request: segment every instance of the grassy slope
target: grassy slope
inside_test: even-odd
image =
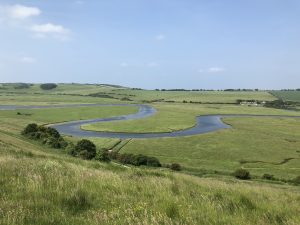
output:
[[[91,85],[69,84],[58,84],[58,87],[52,90],[45,91],[40,89],[39,85],[34,85],[27,89],[15,89],[13,85],[6,85],[4,86],[0,84],[0,104],[9,104],[13,101],[20,104],[59,104],[63,102],[81,102],[85,103],[108,102],[117,102],[123,98],[129,98],[137,102],[140,102],[144,100],[151,101],[159,99],[162,99],[170,101],[177,101],[182,102],[183,100],[190,101],[196,101],[216,103],[216,102],[229,103],[234,103],[238,99],[242,99],[247,100],[251,99],[262,100],[273,100],[277,98],[266,92],[241,92],[203,91],[194,92],[188,91],[168,91],[134,90],[127,88],[118,88],[101,85]],[[84,96],[90,94],[100,92],[118,99],[103,98],[96,98]],[[24,103],[24,94],[28,95]],[[84,95],[82,96],[70,96],[72,95]],[[61,94],[65,94],[62,98]]]
[[[278,98],[282,99],[286,101],[291,101],[300,102],[300,91],[272,91],[271,94],[272,94]]]
[[[0,224],[177,224],[299,224],[300,190],[295,186],[261,183],[257,181],[241,182],[229,177],[201,178],[159,170],[127,168],[113,164],[108,165],[95,162],[89,162],[72,158],[56,150],[49,149],[20,137],[19,133],[25,123],[32,121],[46,123],[73,112],[58,111],[49,113],[45,111],[45,118],[40,113],[30,116],[16,116],[16,110],[7,115],[1,114],[0,122]],[[147,155],[157,155],[165,162],[181,160],[183,164],[191,167],[222,170],[230,170],[240,166],[236,162],[242,155],[244,160],[256,160],[259,155],[265,160],[278,162],[283,158],[291,156],[296,157],[299,146],[299,122],[290,120],[272,121],[260,121],[227,119],[236,129],[206,135],[177,139],[147,140],[130,141],[123,149],[128,152],[139,152],[142,148]],[[3,91],[0,98],[0,104],[52,104],[70,102],[79,103],[112,101],[107,99],[76,96],[34,95],[14,94],[9,99]],[[292,178],[299,172],[299,161],[292,160],[281,166],[266,164],[245,164],[244,167],[252,167],[251,172],[258,174],[267,171],[280,177],[287,173]],[[90,88],[76,87],[68,85],[59,91],[88,93]],[[74,118],[88,117],[99,114],[90,109],[73,114]],[[113,146],[115,139],[93,139],[101,147]],[[224,106],[211,106],[211,110],[220,110]],[[182,105],[187,109],[194,106]],[[97,86],[92,91],[99,90]],[[179,111],[179,107],[172,110]],[[194,110],[189,110],[190,115]],[[261,130],[257,125],[261,124]]]
[[[29,224],[73,224],[190,224],[279,224],[299,224],[300,191],[298,187],[252,182],[244,182],[228,178],[199,178],[157,169],[149,169],[127,168],[113,164],[109,165],[96,162],[90,162],[72,158],[56,151],[31,143],[17,136],[6,135],[0,131],[0,223],[12,225]]]
[[[300,115],[300,113],[261,107],[254,107],[231,105],[221,105],[175,104],[154,104],[153,106],[158,110],[157,114],[151,117],[143,119],[127,121],[116,121],[104,123],[98,123],[86,125],[82,126],[82,128],[87,130],[102,131],[129,132],[141,133],[154,132],[170,132],[176,130],[185,129],[194,126],[196,121],[195,117],[199,115],[216,114],[251,114],[264,115],[262,114],[271,115]]]
[[[276,98],[270,94],[266,92],[234,92],[212,91],[155,91],[147,90],[149,91],[142,90],[120,89],[111,90],[117,94],[135,95],[129,98],[137,101],[140,100],[153,100],[162,99],[170,101],[177,101],[182,102],[183,100],[190,101],[210,102],[214,103],[218,102],[227,103],[235,103],[237,99],[241,99],[248,100],[252,99],[259,100],[275,100]]]

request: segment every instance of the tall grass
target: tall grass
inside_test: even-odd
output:
[[[37,155],[38,149],[32,149],[31,154],[26,150],[22,150],[22,146],[12,146],[7,143],[3,143],[0,152],[0,224],[91,224],[246,224],[299,224],[300,192],[299,187],[274,185],[240,181],[226,178],[217,180],[212,178],[199,178],[158,169],[127,168],[75,159],[53,153]]]

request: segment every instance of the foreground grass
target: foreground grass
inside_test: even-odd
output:
[[[275,185],[263,183],[246,182],[225,178],[199,178],[186,175],[173,173],[163,170],[130,168],[85,161],[69,157],[49,149],[48,150],[19,139],[5,135],[1,135],[0,150],[0,224],[82,224],[237,224],[299,224],[300,191],[299,187]]]

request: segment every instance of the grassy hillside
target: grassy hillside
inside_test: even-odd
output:
[[[299,224],[300,191],[299,187],[287,186],[265,183],[239,181],[232,178],[200,178],[158,169],[142,169],[95,162],[90,162],[69,157],[55,150],[48,149],[27,141],[22,138],[5,134],[0,131],[0,223],[12,225],[27,224],[82,224],[201,224]]]
[[[182,172],[173,172],[166,168],[154,169],[121,165],[115,162],[103,163],[96,161],[87,161],[72,157],[61,150],[55,150],[19,135],[21,131],[28,123],[46,124],[64,121],[116,116],[137,112],[137,107],[115,107],[81,107],[37,109],[24,109],[5,111],[0,111],[0,224],[45,224],[72,225],[81,224],[237,224],[241,225],[260,224],[300,224],[300,187],[289,182],[273,181],[260,178],[266,172],[280,179],[293,179],[300,174],[300,152],[299,148],[300,132],[300,120],[292,119],[232,118],[224,119],[234,128],[213,133],[188,137],[141,140],[123,140],[104,138],[89,138],[97,145],[97,149],[104,148],[118,150],[122,153],[142,153],[146,155],[158,157],[162,163],[180,163],[183,167]],[[276,98],[265,92],[180,92],[144,91],[106,85],[59,84],[57,88],[49,91],[41,90],[37,84],[27,89],[17,89],[12,85],[0,85],[0,104],[38,105],[92,103],[120,103],[122,98],[129,98],[137,102],[162,98],[180,102],[188,100],[229,103],[239,99],[271,100]],[[194,125],[196,115],[230,113],[289,115],[299,115],[295,112],[258,107],[249,107],[232,104],[202,104],[156,103],[152,105],[159,110],[153,117],[125,122],[111,122],[87,127],[91,129],[130,132],[157,132],[183,129]],[[250,171],[253,180],[245,181],[238,180],[231,175],[234,170],[243,167]],[[64,137],[69,141],[76,141],[80,138]],[[94,93],[101,93],[96,97],[87,96]],[[104,95],[110,95],[115,98],[108,98]]]
[[[286,101],[289,101],[300,102],[300,91],[272,91],[271,94],[272,94],[278,98],[282,99]]]
[[[248,100],[262,100],[266,101],[275,99],[277,98],[267,92],[261,91],[184,91],[165,91],[143,90],[137,90],[129,88],[119,87],[104,85],[93,85],[71,84],[58,84],[57,88],[50,90],[42,90],[39,84],[34,84],[28,88],[16,89],[17,84],[0,84],[0,104],[7,104],[11,101],[19,102],[21,105],[24,100],[20,95],[27,94],[26,104],[30,104],[46,101],[44,102],[60,103],[63,98],[65,102],[84,102],[88,103],[105,102],[114,102],[130,100],[137,102],[150,101],[173,101],[177,102],[190,101],[208,103],[235,103],[237,99]],[[90,94],[97,94],[99,97],[91,97]],[[65,96],[62,98],[61,95]]]

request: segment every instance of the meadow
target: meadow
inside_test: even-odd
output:
[[[286,101],[289,101],[300,102],[300,91],[271,91],[273,92],[269,92],[273,95],[278,98],[282,99]]]
[[[300,223],[300,186],[285,181],[291,180],[300,175],[300,119],[286,118],[227,118],[223,120],[233,128],[203,135],[175,138],[119,140],[107,138],[90,138],[96,145],[98,150],[104,148],[126,153],[143,154],[157,157],[163,164],[178,163],[182,165],[182,172],[174,172],[167,168],[156,168],[125,166],[117,162],[103,163],[95,160],[89,161],[70,156],[62,150],[56,150],[24,137],[20,133],[28,123],[46,124],[67,121],[124,115],[137,112],[138,108],[134,106],[124,106],[86,107],[30,109],[0,111],[0,224],[243,224],[288,224],[295,225]],[[44,105],[94,103],[139,103],[159,98],[172,99],[178,103],[150,103],[159,111],[152,117],[143,119],[119,122],[110,122],[103,124],[85,125],[84,129],[127,132],[168,132],[187,128],[195,125],[195,116],[211,114],[300,115],[299,112],[260,107],[235,105],[236,99],[275,100],[274,96],[266,92],[233,92],[147,91],[104,85],[59,84],[57,89],[48,91],[40,90],[38,85],[34,85],[27,89],[15,89],[15,85],[0,85],[0,105]],[[238,180],[232,176],[232,172],[239,168],[244,168],[250,171],[252,179],[247,181]],[[91,97],[90,94],[99,93],[114,93],[115,98]],[[266,180],[261,177],[267,173],[275,176],[276,180]],[[198,104],[182,103],[183,100],[206,102],[210,104]],[[81,138],[65,136],[66,140],[75,142]],[[134,101],[120,100],[127,97]]]

